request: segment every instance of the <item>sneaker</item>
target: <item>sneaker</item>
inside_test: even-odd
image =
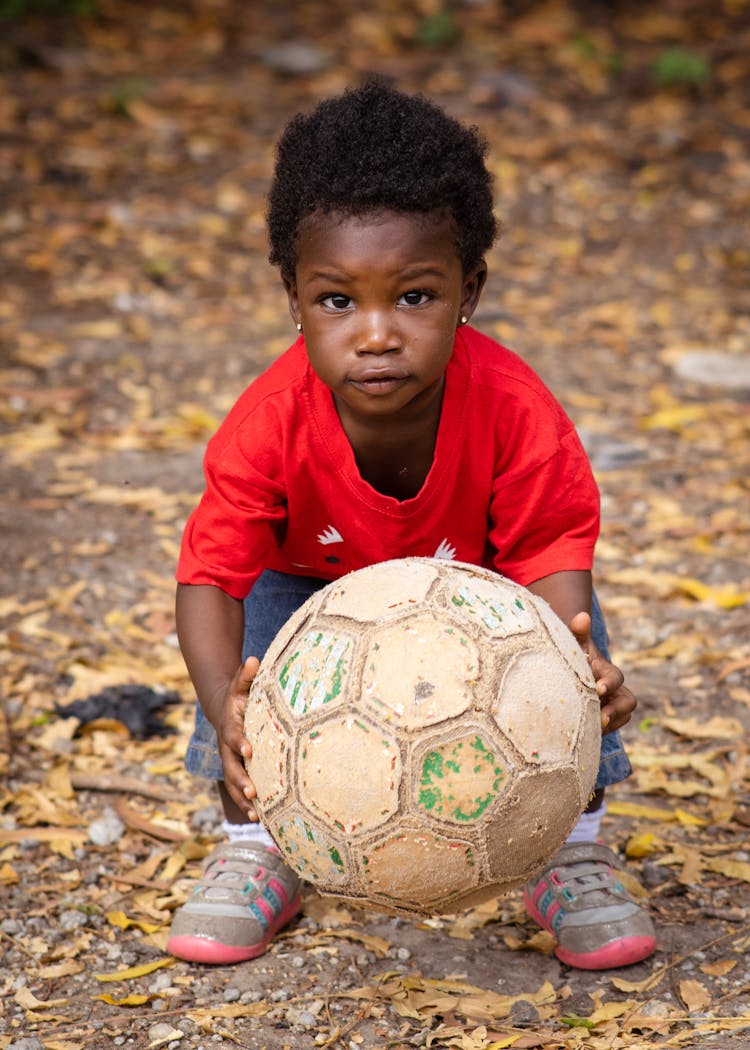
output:
[[[524,892],[524,903],[529,916],[558,940],[555,955],[564,963],[575,968],[594,970],[614,968],[642,961],[656,950],[655,932],[651,919],[627,892],[616,875],[617,858],[608,847],[594,843],[565,844],[538,874],[527,883]]]
[[[278,852],[255,843],[219,844],[206,859],[202,876],[189,899],[175,912],[166,951],[177,957],[193,962],[227,964],[252,959],[264,953],[272,937],[299,912],[301,905],[300,880]]]

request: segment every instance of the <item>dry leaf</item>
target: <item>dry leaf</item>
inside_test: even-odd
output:
[[[696,980],[690,979],[679,981],[678,988],[680,997],[684,1003],[689,1012],[699,1011],[705,1009],[711,1001],[712,997],[710,992],[701,983]]]

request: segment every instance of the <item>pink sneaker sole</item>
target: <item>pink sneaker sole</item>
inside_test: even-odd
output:
[[[171,955],[186,961],[218,965],[235,963],[250,960],[263,954],[275,934],[298,914],[302,905],[302,898],[299,893],[279,914],[274,922],[269,927],[263,939],[250,946],[242,946],[228,945],[208,938],[193,936],[178,936],[168,939],[167,950]]]
[[[647,958],[656,951],[656,938],[648,936],[630,936],[621,938],[595,951],[583,954],[567,951],[559,945],[555,949],[555,956],[565,964],[578,969],[596,970],[611,969],[633,964]],[[551,932],[528,893],[524,892],[524,903],[528,914],[539,926]]]

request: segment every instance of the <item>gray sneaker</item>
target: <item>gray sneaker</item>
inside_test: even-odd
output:
[[[565,844],[538,874],[527,883],[524,892],[524,903],[529,916],[558,940],[555,953],[562,962],[572,967],[595,970],[619,967],[642,961],[656,950],[655,931],[650,917],[627,892],[617,877],[618,860],[610,848],[596,843]]]
[[[300,880],[277,851],[252,842],[218,845],[205,860],[202,876],[189,899],[175,912],[167,945],[170,954],[189,961],[218,964],[226,964],[252,959],[264,953],[272,937],[299,912],[301,905]]]

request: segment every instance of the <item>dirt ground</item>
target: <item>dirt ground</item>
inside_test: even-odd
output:
[[[4,755],[0,760],[0,1048],[25,1050],[120,1046],[140,1048],[493,1048],[750,1047],[750,853],[746,730],[750,720],[749,419],[750,9],[742,1],[633,3],[395,2],[193,0],[183,3],[100,0],[89,13],[28,14],[33,3],[0,3],[0,447],[1,451],[0,678]],[[621,972],[582,973],[560,965],[513,895],[459,916],[413,921],[342,909],[308,891],[305,912],[260,960],[231,968],[193,967],[164,955],[169,920],[216,837],[219,812],[211,784],[192,784],[180,766],[191,718],[191,692],[175,642],[172,576],[182,525],[199,494],[204,443],[240,391],[294,337],[281,286],[265,259],[264,196],[279,128],[290,115],[375,70],[433,97],[488,136],[502,228],[476,325],[518,351],[544,378],[572,415],[589,450],[602,491],[604,521],[595,574],[617,658],[641,704],[625,735],[635,774],[611,793],[604,830],[658,926],[656,957]],[[110,689],[127,702],[92,719],[60,715],[57,707]],[[162,705],[142,732],[123,723],[148,698]]]

